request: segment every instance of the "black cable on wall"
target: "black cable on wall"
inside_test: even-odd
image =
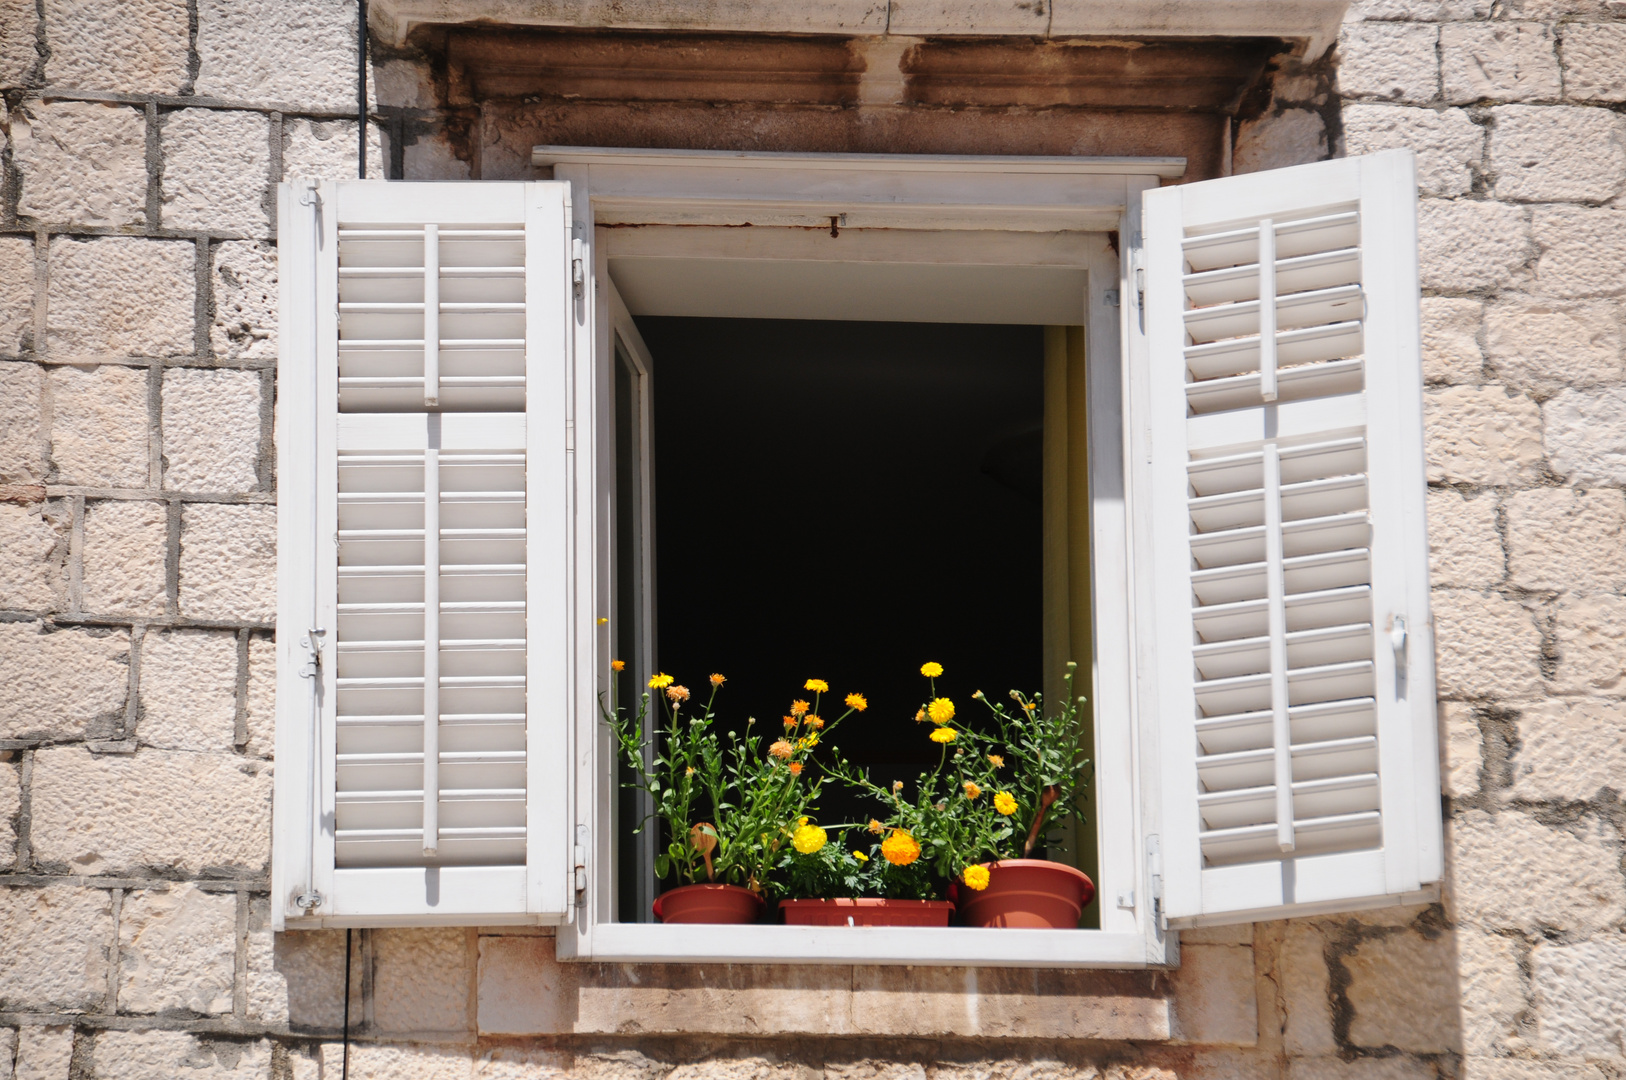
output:
[[[365,179],[367,175],[366,169],[368,124],[367,91],[367,60],[368,40],[366,0],[358,0],[357,98],[358,120],[358,178]]]

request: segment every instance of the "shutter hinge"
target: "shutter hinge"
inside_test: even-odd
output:
[[[572,279],[575,296],[579,297],[583,296],[583,288],[585,279],[584,260],[585,245],[583,240],[575,237],[571,242],[571,255]]]
[[[576,897],[576,904],[579,908],[585,904],[586,893],[588,882],[586,865],[588,840],[588,828],[584,825],[577,825],[577,842],[573,848],[574,876],[574,886]]]
[[[1149,892],[1152,903],[1152,917],[1159,930],[1167,930],[1167,918],[1164,910],[1163,879],[1160,846],[1160,838],[1156,835],[1149,835],[1146,841],[1146,852]]]
[[[308,650],[309,658],[298,672],[299,677],[310,678],[315,678],[320,670],[322,654],[322,639],[327,630],[320,628],[307,629],[307,636],[300,642]]]
[[[573,420],[566,420],[565,424],[566,446],[567,451],[573,451],[575,448],[575,426]]]
[[[313,891],[298,894],[294,899],[294,904],[306,915],[323,904],[324,898],[319,892]]]

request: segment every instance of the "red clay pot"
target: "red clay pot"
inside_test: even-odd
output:
[[[669,890],[656,898],[652,905],[655,916],[663,923],[747,924],[756,921],[762,909],[762,899],[758,894],[742,887],[722,884],[702,883]]]
[[[951,902],[876,898],[838,898],[782,900],[780,906],[786,925],[833,926],[947,926],[954,906]]]
[[[1016,859],[985,864],[990,872],[990,883],[984,891],[974,891],[957,882],[950,885],[950,898],[956,899],[959,912],[966,925],[977,927],[1037,928],[1071,929],[1076,927],[1082,910],[1095,896],[1095,886],[1088,876],[1074,867],[1046,860]]]

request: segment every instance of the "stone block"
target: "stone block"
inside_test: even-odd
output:
[[[1348,1061],[1335,1057],[1308,1057],[1289,1060],[1284,1080],[1436,1080],[1437,1072],[1431,1063],[1418,1057],[1365,1057]]]
[[[526,1045],[508,1046],[499,1045],[482,1049],[473,1061],[472,1080],[553,1080],[573,1073],[575,1055],[563,1050],[548,1050]],[[760,1073],[764,1080],[777,1080],[770,1071]],[[787,1077],[786,1080],[800,1080],[800,1077]]]
[[[1522,707],[1517,721],[1519,741],[1511,753],[1512,791],[1516,799],[1535,801],[1582,802],[1601,798],[1606,788],[1618,797],[1626,788],[1626,706],[1617,701],[1593,699],[1547,700]]]
[[[844,983],[796,967],[764,969],[763,986],[777,984],[777,970],[796,973],[783,985],[796,991],[776,995],[775,1011],[800,1028],[831,1034],[859,1034],[877,1037],[1148,1040],[1179,1038],[1179,1022],[1173,1014],[1181,992],[1133,973],[932,967],[860,966],[852,971],[851,1029],[841,1026]],[[1183,1017],[1191,1032],[1213,1031],[1221,1043],[1253,1038],[1252,1028],[1244,1035],[1235,1003],[1221,1003],[1213,995],[1237,987],[1237,965],[1214,954],[1252,952],[1228,947],[1198,946],[1182,954],[1203,953],[1189,974],[1183,967],[1179,977],[1193,999]],[[822,1001],[814,978],[831,983]],[[1251,962],[1245,991],[1252,1002]]]
[[[195,108],[168,113],[162,117],[160,138],[164,157],[161,218],[165,228],[202,230],[265,238],[270,233],[270,131],[268,119],[259,113]]]
[[[1282,1033],[1283,1048],[1293,1057],[1334,1054],[1338,1049],[1334,1034],[1329,992],[1329,974],[1325,956],[1325,940],[1313,925],[1303,921],[1296,920],[1288,922],[1279,957],[1280,992],[1287,1011]]]
[[[17,1030],[13,1028],[0,1028],[0,1080],[14,1080],[12,1069],[16,1055],[17,1041]],[[5,10],[3,4],[4,0],[0,0],[0,13]]]
[[[1462,703],[1443,701],[1438,703],[1439,736],[1442,756],[1441,767],[1442,792],[1449,797],[1462,798],[1475,794],[1479,788],[1479,778],[1483,757],[1483,737],[1472,709]]]
[[[236,894],[232,892],[206,892],[187,882],[164,889],[140,889],[129,892],[122,903],[119,926],[120,960],[118,1000],[120,1012],[153,1013],[181,1010],[197,1014],[218,1015],[232,1011],[235,968]]]
[[[1519,201],[1604,201],[1617,196],[1626,180],[1626,135],[1621,118],[1608,110],[1588,107],[1509,105],[1493,109],[1488,166],[1495,179],[1494,192],[1498,198]]]
[[[176,1031],[133,1031],[103,1030],[96,1035],[92,1059],[96,1080],[153,1080],[176,1077],[192,1080],[270,1080],[272,1073],[272,1055],[268,1041],[213,1040]]]
[[[125,237],[78,238],[59,235],[50,241],[47,344],[53,359],[93,358],[107,355],[168,356],[193,353],[196,248],[192,242]]]
[[[1530,231],[1541,252],[1534,268],[1534,280],[1540,292],[1557,297],[1617,296],[1626,291],[1626,275],[1618,274],[1618,267],[1626,264],[1626,210],[1559,205],[1534,208]]]
[[[1251,923],[1239,923],[1227,925],[1178,930],[1180,944],[1229,945],[1253,945],[1255,924]]]
[[[886,33],[912,35],[958,34],[1045,35],[1052,25],[1052,8],[1060,9],[1055,16],[1061,23],[1055,33],[1069,33],[1068,23],[1079,20],[1065,0],[1049,5],[1041,6],[1007,0],[891,0],[886,18]],[[1090,32],[1073,27],[1071,33]]]
[[[1619,489],[1540,488],[1512,493],[1504,501],[1507,522],[1508,562],[1511,583],[1525,589],[1572,592],[1617,591],[1626,587],[1626,500]]]
[[[1572,1058],[1542,1061],[1524,1057],[1513,1058],[1493,1057],[1469,1057],[1462,1061],[1459,1074],[1461,1080],[1607,1080],[1605,1072],[1597,1064],[1582,1062]]]
[[[0,362],[0,484],[30,485],[43,483],[46,474],[41,423],[45,371],[38,365],[30,362]],[[0,275],[5,268],[0,264]]]
[[[1531,964],[1538,1050],[1550,1054],[1618,1061],[1626,1038],[1626,1011],[1621,1008],[1621,987],[1626,985],[1626,943],[1616,934],[1573,943],[1539,941],[1532,950]]]
[[[1533,697],[1543,693],[1540,665],[1542,637],[1531,612],[1516,600],[1464,590],[1436,589],[1432,596],[1439,691],[1442,696],[1472,699]]]
[[[183,512],[180,565],[179,599],[182,612],[193,618],[232,619],[269,622],[275,618],[276,596],[275,554],[276,516],[275,506],[255,505],[191,504]]]
[[[270,912],[267,901],[258,908],[251,908],[251,929],[248,978],[250,1015],[259,1020],[273,1023],[285,1020],[294,1031],[341,1031],[344,1005],[345,932],[330,930],[289,931],[273,935],[269,931]],[[361,964],[352,962],[352,1002],[360,1002]],[[352,960],[359,960],[360,941],[354,943],[358,953]]]
[[[1278,113],[1269,113],[1256,119],[1243,122],[1239,127],[1233,158],[1233,171],[1238,174],[1285,167],[1325,159],[1328,155],[1328,138],[1324,122],[1318,113],[1307,109],[1288,109]]]
[[[78,89],[173,95],[184,93],[188,78],[188,15],[185,0],[45,0],[44,9],[50,54],[45,70],[48,85]]]
[[[466,1047],[439,1047],[431,1045],[361,1043],[352,1045],[348,1072],[352,1080],[400,1080],[406,1076],[416,1080],[469,1080],[473,1063],[471,1050]],[[324,1075],[331,1076],[331,1072],[324,1071]]]
[[[1345,16],[1345,21],[1393,21],[1438,22],[1471,20],[1488,18],[1491,11],[1491,0],[1354,0]]]
[[[1626,891],[1619,864],[1619,839],[1613,829],[1586,817],[1567,827],[1547,827],[1525,813],[1509,810],[1496,814],[1473,809],[1457,814],[1447,832],[1448,909],[1459,927],[1470,926],[1493,930],[1583,932],[1599,930],[1617,924],[1626,912]]]
[[[39,623],[0,623],[0,671],[6,672],[5,693],[0,694],[0,738],[77,739],[122,723],[129,682],[129,633],[124,630],[69,629],[48,631]],[[71,681],[62,679],[62,672],[73,672]]]
[[[1511,393],[1499,386],[1453,386],[1424,392],[1425,444],[1428,480],[1432,483],[1465,483],[1479,485],[1528,484],[1541,477],[1543,454],[1540,406],[1525,396]]]
[[[1181,948],[1181,965],[1173,975],[1174,1037],[1176,1041],[1209,1045],[1251,1046],[1259,1042],[1259,1021],[1254,983],[1254,953],[1251,947],[1211,945],[1186,945]]]
[[[70,885],[38,887],[10,886],[0,890],[0,937],[7,945],[0,953],[0,1007],[10,1011],[93,1010],[105,1005],[109,962],[114,932],[111,897],[107,891]]]
[[[1525,276],[1524,268],[1535,253],[1529,237],[1528,212],[1522,207],[1494,202],[1423,199],[1418,210],[1420,271],[1423,288],[1455,293],[1513,285]]]
[[[109,488],[147,488],[149,481],[148,371],[144,368],[102,365],[93,367],[54,367],[48,370],[47,388],[52,404],[50,456],[56,471],[56,483]]]
[[[1445,100],[1455,105],[1483,101],[1517,102],[1559,99],[1560,95],[1560,76],[1554,32],[1550,27],[1535,23],[1472,22],[1447,24],[1440,29],[1441,76]]]
[[[136,734],[141,744],[165,749],[231,752],[235,736],[237,664],[237,637],[229,632],[149,629],[141,640],[140,713]]]
[[[16,1080],[69,1080],[74,1037],[73,1027],[66,1025],[50,1025],[24,1024],[17,1030],[17,1049],[13,1075]]]
[[[1563,26],[1560,48],[1563,63],[1565,96],[1572,100],[1618,103],[1626,100],[1626,24],[1595,24],[1573,23]]]
[[[305,110],[353,111],[356,103],[356,6],[354,0],[200,0],[198,7],[197,51],[199,58],[197,94],[259,104],[290,104]]]
[[[1500,583],[1506,575],[1501,537],[1497,530],[1498,497],[1489,493],[1467,495],[1452,489],[1431,489],[1427,495],[1427,509],[1431,584],[1436,587],[1486,588]]]
[[[1346,24],[1342,30],[1338,47],[1339,60],[1338,77],[1339,89],[1346,98],[1365,98],[1423,104],[1437,100],[1439,94],[1438,27],[1426,24],[1371,22]]]
[[[22,87],[31,83],[39,61],[37,42],[38,20],[36,0],[0,0],[0,85],[7,87]],[[4,1059],[4,1054],[0,1052],[0,1060]],[[5,1076],[0,1070],[0,1079]]]
[[[1455,960],[1452,938],[1443,935],[1430,940],[1410,932],[1363,939],[1342,962],[1351,979],[1346,994],[1353,1012],[1349,1033],[1351,1044],[1367,1048],[1391,1047],[1411,1053],[1444,1053],[1460,1049]]]
[[[293,117],[284,122],[282,140],[282,180],[289,181],[302,177],[318,177],[326,180],[357,179],[358,142],[356,120],[319,121]],[[376,124],[368,124],[367,177],[371,179],[386,178],[383,135]]]
[[[82,608],[89,613],[127,615],[163,615],[166,606],[165,553],[167,538],[167,508],[163,503],[111,500],[86,503],[82,560]]]
[[[1554,630],[1557,660],[1552,686],[1560,693],[1593,693],[1616,694],[1626,692],[1626,598],[1608,595],[1563,597],[1557,605]]]
[[[1342,109],[1345,149],[1351,156],[1407,147],[1415,151],[1419,191],[1425,195],[1447,197],[1465,195],[1472,190],[1474,172],[1482,166],[1486,132],[1459,109],[1442,110],[1371,104],[1348,104]]]
[[[240,360],[275,360],[277,353],[276,329],[278,295],[275,246],[264,242],[231,240],[213,245],[213,301],[211,344],[216,357]]]
[[[1626,390],[1613,387],[1597,390],[1564,390],[1542,405],[1546,447],[1551,459],[1551,469],[1571,484],[1626,484],[1626,412]]]
[[[164,371],[162,385],[162,447],[165,489],[228,493],[258,490],[261,441],[261,376],[255,371],[171,368]]]
[[[37,611],[56,610],[63,607],[66,587],[65,568],[68,542],[68,524],[63,503],[0,503],[0,551],[6,551],[6,558],[0,561],[0,608]]]
[[[1431,383],[1479,383],[1483,374],[1484,358],[1478,338],[1484,305],[1476,300],[1441,297],[1423,297],[1420,302],[1423,371],[1425,381]]]
[[[1520,299],[1494,305],[1486,313],[1486,346],[1492,370],[1498,378],[1523,391],[1549,394],[1567,387],[1581,387],[1626,379],[1626,368],[1622,362],[1622,338],[1615,305],[1610,302],[1560,302]]]
[[[373,936],[375,974],[373,995],[374,1019],[379,1031],[423,1036],[429,1033],[460,1035],[472,1030],[474,1018],[470,1014],[469,1001],[475,959],[471,954],[469,932],[461,928],[378,929]]]
[[[522,1035],[545,1033],[569,1033],[575,1030],[579,967],[557,963],[553,938],[536,936],[481,936],[478,941],[477,1025],[480,1036]]]
[[[78,873],[124,872],[145,869],[192,871],[227,869],[251,873],[263,872],[269,853],[271,776],[264,763],[228,755],[143,749],[134,755],[99,756],[77,746],[36,751],[32,788],[32,838],[37,862],[72,867]]]
[[[245,717],[247,730],[247,741],[243,749],[245,753],[268,758],[274,756],[275,734],[276,659],[274,639],[254,634],[249,643]]]
[[[102,103],[59,101],[36,102],[12,111],[10,119],[14,161],[21,177],[17,214],[43,223],[122,227],[146,224],[145,118],[140,108]]]
[[[457,157],[457,150],[451,138],[442,131],[419,136],[415,142],[406,143],[403,148],[403,178],[413,180],[470,180],[470,161]]]
[[[0,355],[17,355],[32,348],[33,342],[34,273],[35,267],[34,242],[28,238],[13,236],[0,237]],[[0,457],[0,471],[5,467]]]
[[[1528,1009],[1525,977],[1521,969],[1521,942],[1516,937],[1488,934],[1468,927],[1451,934],[1455,941],[1455,970],[1463,1052],[1476,1055],[1503,1054],[1523,1043],[1518,1032],[1520,1018]]]
[[[10,869],[15,865],[17,854],[17,839],[16,824],[21,805],[21,783],[18,765],[8,762],[0,762],[0,870]]]

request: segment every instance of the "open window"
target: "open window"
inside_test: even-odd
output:
[[[280,487],[283,493],[276,892],[287,925],[558,921],[560,956],[611,960],[1137,966],[1173,960],[1168,927],[1398,902],[1439,880],[1440,847],[1424,529],[1413,180],[1405,152],[1166,188],[1180,161],[693,153],[538,148],[555,180],[525,185],[357,183],[284,187]],[[785,394],[784,372],[734,376],[780,332],[825,355],[888,337],[894,383],[921,377],[908,348],[996,383],[1003,403],[965,466],[1016,501],[1038,476],[1036,535],[1012,573],[1038,579],[1028,650],[1039,679],[1068,654],[1085,668],[1093,722],[1094,810],[1075,846],[1099,885],[1096,929],[1064,931],[649,924],[653,850],[629,829],[648,809],[621,791],[597,696],[669,660],[704,562],[671,562],[704,474],[706,431],[684,447],[682,400],[721,382],[752,413]],[[448,606],[513,600],[458,592],[464,567],[506,567],[526,583],[523,634],[501,613]],[[518,452],[524,460],[523,522],[460,519],[456,493],[496,490]],[[458,678],[498,678],[521,656],[523,697],[472,707]],[[495,479],[492,489],[432,483],[465,465]],[[894,391],[876,387],[867,424],[885,424]],[[1011,356],[1008,383],[973,360]]]

